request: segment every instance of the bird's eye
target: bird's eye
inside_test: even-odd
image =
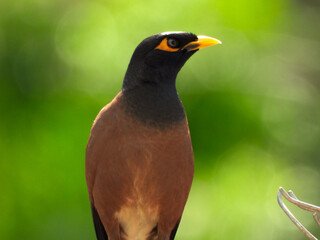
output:
[[[174,52],[179,51],[179,44],[180,44],[178,40],[174,38],[164,38],[155,49],[156,49],[169,52]]]
[[[178,40],[173,38],[169,38],[167,41],[167,45],[172,48],[178,48],[179,44],[179,41]]]

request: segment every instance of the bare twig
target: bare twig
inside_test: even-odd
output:
[[[288,193],[281,187],[280,186],[279,190],[284,197],[290,202],[294,204],[302,209],[312,212],[320,213],[320,207],[304,202],[299,200],[290,189]]]
[[[286,206],[283,202],[282,197],[283,196],[290,202],[294,204],[302,209],[307,211],[314,212],[313,217],[316,223],[320,226],[319,214],[320,212],[320,207],[304,202],[299,200],[291,190],[288,191],[288,193],[281,187],[280,186],[277,197],[279,205],[290,219],[307,237],[312,240],[319,240],[311,234],[294,216]]]
[[[320,222],[319,215],[315,212],[313,215],[314,219],[319,226],[320,226]]]

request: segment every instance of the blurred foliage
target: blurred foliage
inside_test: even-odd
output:
[[[0,5],[0,167],[1,171],[0,180],[1,198],[0,239],[52,240],[75,239],[94,239],[94,233],[84,176],[84,151],[92,122],[99,110],[117,94],[121,87],[123,77],[133,50],[142,39],[155,33],[172,30],[180,30],[217,37],[224,44],[201,51],[189,60],[178,76],[178,89],[188,115],[195,153],[196,169],[195,180],[176,239],[269,239],[305,239],[279,208],[276,201],[276,192],[280,185],[295,192],[300,199],[320,205],[319,171],[320,165],[320,80],[320,4],[318,0],[254,0],[144,1],[80,0],[76,1],[46,0],[1,0]],[[294,213],[316,236],[320,236],[320,229],[314,224],[310,214],[294,209]]]

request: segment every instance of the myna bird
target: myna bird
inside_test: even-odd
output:
[[[194,168],[193,152],[186,114],[175,87],[176,77],[179,71],[188,59],[199,49],[220,43],[218,39],[182,32],[165,32],[148,37],[140,43],[134,52],[125,75],[121,92],[113,100],[100,111],[93,124],[86,151],[86,177],[97,240],[170,240],[174,239],[192,183]]]

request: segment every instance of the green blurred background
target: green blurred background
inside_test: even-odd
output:
[[[177,30],[212,36],[222,40],[223,44],[200,51],[191,58],[179,74],[177,82],[179,93],[187,111],[194,148],[196,165],[195,179],[177,236],[177,240],[244,239],[307,239],[293,225],[277,205],[276,194],[279,186],[294,190],[297,197],[320,206],[320,80],[320,2],[316,0],[210,0],[185,1],[69,0],[0,0],[0,167],[0,239],[50,240],[95,239],[85,182],[84,167],[84,153],[91,125],[98,111],[114,97],[121,88],[122,80],[132,53],[137,44],[146,37],[159,32]],[[313,221],[311,214],[290,206],[293,211],[311,232],[320,237],[320,229]]]

